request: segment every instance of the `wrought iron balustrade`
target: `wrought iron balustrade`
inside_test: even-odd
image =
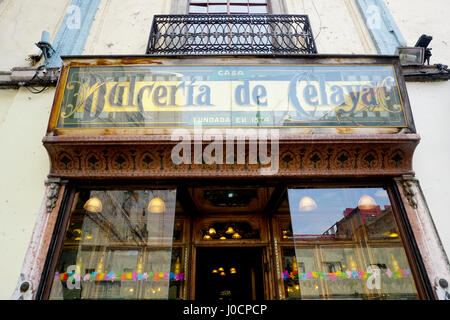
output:
[[[246,54],[315,54],[317,51],[308,16],[304,15],[271,15],[264,14],[260,15],[155,15],[153,22],[146,54],[167,55],[194,55],[223,54],[239,55]]]

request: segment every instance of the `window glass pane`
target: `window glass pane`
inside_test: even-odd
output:
[[[189,13],[207,13],[207,8],[206,6],[190,5],[189,8]]]
[[[249,3],[252,4],[263,4],[267,3],[267,0],[249,0]]]
[[[248,8],[247,6],[231,5],[230,6],[230,12],[233,13],[248,13]]]
[[[262,6],[250,6],[249,9],[250,13],[265,13],[269,12],[267,10],[267,6],[260,5]]]
[[[248,0],[231,0],[230,3],[231,4],[245,4],[243,3],[247,4],[248,2]]]
[[[209,8],[209,13],[227,13],[227,5],[210,5]]]
[[[190,0],[190,3],[194,4],[199,3],[207,3],[208,0]]]
[[[181,251],[175,254],[172,253],[173,236],[181,241],[181,235],[178,230],[174,235],[175,198],[176,190],[115,190],[113,191],[84,191],[76,194],[75,204],[64,240],[61,257],[58,263],[51,290],[50,299],[157,299],[180,298],[176,294],[179,290],[170,288],[174,287],[179,288],[184,277]],[[182,228],[182,223],[178,223],[177,229]]]
[[[349,188],[347,189],[288,189],[288,195],[291,221],[291,225],[281,224],[281,232],[288,239],[293,238],[294,248],[284,253],[283,264],[284,270],[282,275],[286,297],[304,299],[417,299],[418,295],[410,268],[394,218],[390,201],[387,192],[381,188]]]
[[[228,0],[209,0],[209,3],[220,3],[224,4],[225,3],[226,5],[227,1]]]

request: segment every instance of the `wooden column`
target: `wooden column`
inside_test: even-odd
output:
[[[30,243],[27,250],[21,272],[16,289],[13,294],[12,299],[29,300],[35,299],[38,286],[40,281],[51,240],[65,188],[60,179],[50,179],[46,181],[46,192],[40,208]]]
[[[442,290],[438,283],[440,279],[444,279],[450,282],[450,266],[449,261],[439,237],[418,180],[412,176],[408,175],[403,176],[395,179],[401,198],[419,250],[422,258],[423,263],[437,299],[442,297],[438,294]]]

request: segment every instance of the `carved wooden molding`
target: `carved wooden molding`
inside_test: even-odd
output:
[[[53,179],[51,179],[46,181],[47,188],[46,195],[47,199],[46,201],[46,205],[47,213],[50,213],[55,209],[58,198],[61,185],[60,181]]]
[[[416,194],[413,188],[414,184],[418,183],[417,182],[417,178],[416,180],[413,176],[405,176],[398,180],[403,189],[404,194],[409,204],[412,208],[417,209],[418,207],[418,202],[416,198]]]
[[[51,162],[50,177],[99,179],[116,178],[159,178],[182,177],[254,177],[261,174],[260,169],[266,166],[258,164],[233,164],[174,164],[171,159],[171,152],[176,142],[166,141],[156,141],[151,137],[130,137],[104,136],[95,138],[65,137],[44,137],[44,144],[49,154]],[[289,140],[281,140],[279,144],[279,169],[275,176],[280,177],[371,176],[392,176],[412,173],[412,156],[419,139],[414,133],[394,135],[361,136],[327,135],[302,137]]]

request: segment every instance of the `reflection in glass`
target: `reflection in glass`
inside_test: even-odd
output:
[[[181,248],[173,248],[173,240],[178,241],[181,237],[182,223],[178,222],[174,227],[175,205],[175,190],[118,190],[114,191],[84,191],[76,194],[75,204],[66,234],[60,259],[58,263],[49,299],[159,299],[178,298],[181,294],[181,283],[184,278],[183,269],[183,258]],[[93,208],[92,198],[103,205],[100,211],[98,206],[89,211],[85,208]],[[153,205],[149,205],[153,199],[159,199]]]
[[[208,7],[209,14],[210,13],[226,13],[227,11],[227,5],[212,5]]]
[[[206,6],[194,5],[190,5],[189,8],[189,13],[207,13],[207,8]]]
[[[268,13],[267,6],[250,6],[249,8],[249,12],[252,13],[259,14]]]
[[[349,188],[347,189],[289,189],[288,194],[291,222],[294,244],[293,248],[285,247],[282,251],[284,270],[281,274],[287,299],[419,299],[410,268],[394,218],[390,201],[387,192],[380,188]],[[302,210],[302,202],[304,198],[314,199],[314,210]]]

